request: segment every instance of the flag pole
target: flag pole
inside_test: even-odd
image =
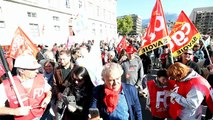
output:
[[[7,76],[8,76],[14,90],[18,101],[21,107],[24,107],[24,105],[22,101],[19,92],[18,94],[18,90],[16,86],[13,78],[11,73],[9,69],[9,67],[6,60],[4,56],[3,50],[1,44],[0,46],[0,56],[1,60],[6,72]]]
[[[172,52],[171,46],[169,45],[169,54],[172,54],[168,57],[171,57],[171,63],[174,64],[174,60],[173,57],[174,59]],[[168,35],[167,37],[169,40],[170,41],[171,39]],[[171,42],[166,43],[168,44]],[[167,46],[168,46],[168,45],[167,44]]]
[[[211,59],[209,53],[209,52],[206,47],[205,44],[204,40],[200,39],[202,41],[204,49],[206,50],[207,55],[210,62],[211,65],[212,63]]]
[[[170,46],[169,49],[171,56],[170,54],[172,64],[174,64],[174,61],[172,53]]]

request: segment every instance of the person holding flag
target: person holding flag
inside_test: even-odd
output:
[[[4,80],[2,84],[0,84],[1,97],[0,102],[0,115],[11,115],[13,116],[15,120],[39,120],[43,114],[46,107],[50,101],[51,97],[52,94],[50,90],[51,88],[44,78],[42,74],[38,74],[38,68],[41,66],[37,61],[32,55],[21,55],[16,58],[14,66],[15,67],[17,68],[18,75],[13,77],[14,81],[14,85],[12,81],[13,80],[8,79]],[[15,88],[17,88],[18,92],[18,94],[16,93]],[[19,96],[21,99],[21,101],[19,101]]]

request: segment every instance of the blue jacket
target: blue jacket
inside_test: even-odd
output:
[[[142,120],[142,113],[141,106],[139,101],[138,92],[136,88],[133,85],[122,83],[122,89],[123,89],[127,104],[128,104],[129,120]],[[105,94],[104,91],[104,85],[100,85],[95,88],[94,87],[93,93],[93,97],[91,105],[91,108],[98,108],[100,113],[100,117],[104,119],[102,120],[108,120],[109,118],[109,113],[107,111],[106,104],[105,106],[104,99]]]

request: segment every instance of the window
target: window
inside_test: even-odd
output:
[[[103,16],[105,20],[106,14],[106,10],[104,8],[103,12]]]
[[[79,8],[81,8],[83,4],[82,1],[82,0],[77,1],[79,2]]]
[[[54,25],[54,30],[56,31],[60,31],[60,26],[58,25]]]
[[[39,25],[34,23],[29,23],[31,33],[33,37],[38,37],[40,35],[39,32]]]
[[[97,6],[97,16],[100,16],[100,8],[101,7]]]
[[[0,21],[0,28],[5,28],[5,21]]]
[[[70,0],[66,0],[66,4],[65,2],[66,8],[70,8]]]
[[[100,34],[103,34],[102,25],[101,23],[100,26]]]
[[[27,12],[28,17],[32,17],[36,18],[37,17],[37,13],[35,12]]]
[[[95,35],[96,35],[95,23],[92,23],[92,34]]]
[[[53,16],[53,21],[59,21],[59,17],[57,16]]]

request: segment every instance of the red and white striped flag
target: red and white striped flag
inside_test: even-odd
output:
[[[147,29],[146,28],[146,33],[143,38],[142,43],[143,41],[141,48],[139,50],[139,55],[140,55],[153,50],[157,48],[167,44],[169,42],[170,38],[168,36],[168,29],[166,23],[166,22],[162,5],[160,0],[156,0],[156,3],[153,9],[151,17],[150,22]]]

